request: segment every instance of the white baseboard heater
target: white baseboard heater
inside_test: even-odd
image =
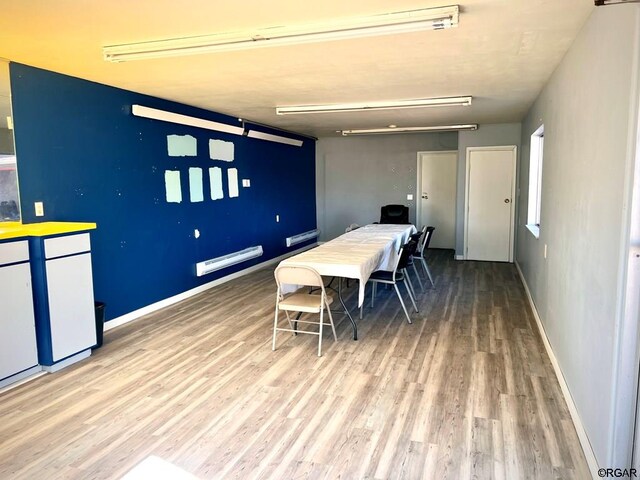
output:
[[[198,277],[227,267],[259,257],[263,255],[263,249],[261,245],[252,247],[236,252],[201,262],[196,264],[196,273]]]
[[[309,231],[299,234],[286,238],[286,246],[289,247],[317,237],[318,237],[320,232],[317,228],[313,230]]]

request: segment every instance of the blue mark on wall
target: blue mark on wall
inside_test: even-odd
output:
[[[188,167],[210,168],[209,147],[210,131],[131,116],[131,104],[138,104],[234,125],[236,118],[19,64],[11,63],[12,98],[23,223],[46,221],[79,221],[96,222],[99,228],[91,233],[95,298],[106,303],[107,318],[111,319],[290,251],[285,245],[286,237],[316,228],[315,189],[315,142],[305,138],[302,148],[220,133],[215,138],[234,143],[235,165],[245,178],[252,178],[251,188],[243,191],[239,198],[217,201],[170,203],[165,202],[164,170],[187,171]],[[195,274],[195,263],[260,244],[266,253],[260,258],[198,278]],[[194,136],[197,140],[197,157],[190,157],[186,166],[184,157],[168,157],[166,137],[173,134]],[[35,201],[44,201],[46,218],[35,217],[32,206]],[[188,182],[182,182],[182,197],[188,198]],[[280,215],[280,223],[275,222],[275,214]],[[201,236],[195,239],[196,228]]]

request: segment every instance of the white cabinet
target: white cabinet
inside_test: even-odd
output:
[[[38,363],[38,355],[36,345],[36,338],[31,275],[29,261],[28,240],[19,240],[4,243],[0,243],[0,387],[20,378],[11,378],[37,367]]]
[[[96,344],[96,337],[92,281],[91,258],[90,252],[77,255],[69,256],[46,261],[46,270],[48,289],[49,314],[53,360],[58,361],[88,348]]]
[[[96,337],[90,242],[89,232],[53,237],[31,239],[32,264],[34,273],[39,356],[40,364],[48,371],[55,371],[90,355],[92,346],[96,345]]]

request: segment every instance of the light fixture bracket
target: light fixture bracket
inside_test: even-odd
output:
[[[602,6],[613,5],[629,3],[640,3],[640,0],[594,0],[595,6]]]

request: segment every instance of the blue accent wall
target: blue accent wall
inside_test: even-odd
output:
[[[301,136],[285,135],[304,140],[302,148],[137,117],[131,115],[131,105],[136,104],[239,126],[236,118],[19,64],[11,63],[10,68],[18,171],[23,224],[44,221],[69,221],[96,222],[99,228],[91,233],[95,299],[106,303],[106,319],[111,319],[304,246],[286,247],[284,238],[316,228],[315,185],[315,141]],[[262,257],[200,277],[195,274],[195,263],[260,244],[265,249]],[[223,175],[225,199],[212,201],[209,195],[208,167],[238,168],[241,196],[229,199],[225,175]],[[190,135],[198,139],[198,157],[168,157],[166,135]],[[165,202],[164,170],[180,170],[183,202],[179,204]],[[209,138],[235,143],[235,161],[231,163],[210,160],[208,148]],[[188,167],[202,167],[204,176],[204,203],[191,203],[189,199]],[[44,201],[45,217],[34,217],[34,201]],[[251,188],[241,188],[243,177],[251,180]],[[279,134],[266,128],[251,126],[255,130]],[[196,228],[202,234],[197,240],[193,234]],[[280,215],[280,223],[275,222],[276,214]]]

